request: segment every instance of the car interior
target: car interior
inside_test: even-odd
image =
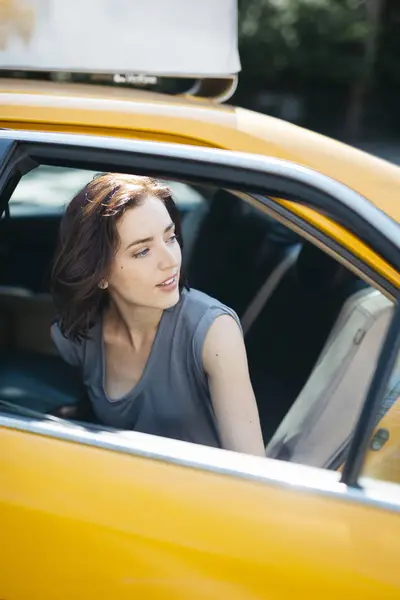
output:
[[[357,419],[393,309],[391,301],[316,246],[232,192],[191,186],[169,181],[182,216],[184,246],[183,263],[190,286],[216,297],[236,311],[242,322],[251,378],[258,406],[267,455],[278,459],[334,469],[338,457],[347,443]],[[59,358],[50,338],[49,329],[55,314],[49,290],[49,277],[61,218],[65,204],[94,174],[87,171],[40,166],[23,177],[10,199],[9,206],[0,221],[0,410],[11,410],[14,405],[47,414],[58,406],[75,403],[80,393],[80,381],[73,369]]]

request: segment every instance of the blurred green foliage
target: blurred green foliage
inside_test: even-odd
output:
[[[397,108],[400,100],[400,0],[238,0],[239,16],[238,26],[239,46],[242,68],[235,100],[237,104],[287,118],[281,108],[285,99],[294,99],[301,111],[293,120],[310,128],[353,139],[363,136],[400,136],[400,114]]]
[[[366,14],[366,2],[362,0],[239,0],[239,42],[243,71],[242,77],[248,80],[257,79],[259,84],[263,81],[270,84],[279,81],[287,80],[292,85],[306,82],[331,83],[347,83],[357,77],[363,67],[364,49],[369,30]]]

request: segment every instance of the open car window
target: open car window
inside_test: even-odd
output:
[[[350,272],[341,264],[268,213],[250,203],[250,198],[227,190],[202,187],[207,210],[201,210],[203,197],[186,183],[172,181],[171,186],[183,215],[184,257],[190,286],[220,300],[235,310],[241,319],[253,388],[256,396],[267,456],[277,459],[330,469],[339,467],[341,454],[351,435],[369,383],[368,376],[363,380],[357,375],[360,363],[372,373],[386,325],[392,311],[392,304],[384,295]],[[10,400],[10,390],[20,390],[11,400],[21,406],[21,410],[48,413],[61,404],[72,404],[79,391],[69,370],[57,354],[49,336],[49,328],[55,314],[48,286],[48,279],[60,218],[66,204],[97,172],[57,167],[40,166],[21,179],[10,200],[11,219],[3,225],[3,240],[7,241],[7,256],[0,270],[0,319],[13,324],[8,329],[16,355],[5,360],[0,368],[0,395],[4,396],[3,411]],[[3,349],[7,349],[7,340],[3,335]],[[365,336],[356,338],[361,327]],[[95,425],[102,431],[101,422]]]
[[[234,309],[245,324],[244,332],[251,379],[256,395],[268,457],[328,469],[338,469],[340,452],[351,437],[368,389],[369,379],[357,376],[367,354],[368,362],[367,375],[373,372],[393,306],[386,294],[372,285],[373,277],[361,278],[319,247],[332,248],[329,237],[287,212],[287,220],[293,227],[282,230],[282,223],[269,212],[266,218],[262,196],[254,203],[255,196],[243,194],[243,169],[231,164],[232,159],[253,161],[253,157],[235,157],[234,153],[216,153],[195,162],[193,184],[179,182],[179,165],[183,163],[182,180],[191,181],[185,161],[187,155],[199,151],[190,149],[179,158],[180,148],[161,144],[149,146],[149,159],[155,160],[158,150],[162,158],[145,172],[160,173],[160,179],[178,181],[180,189],[203,189],[208,210],[192,210],[183,233],[185,240],[192,236],[186,260],[190,285],[215,297]],[[1,321],[4,325],[0,343],[6,352],[10,343],[14,349],[49,355],[55,362],[58,357],[48,343],[48,328],[54,313],[46,282],[55,242],[56,223],[36,218],[37,231],[29,218],[15,219],[11,217],[2,226],[4,260],[0,263]],[[255,158],[272,171],[277,170],[280,180],[275,188],[271,177],[265,187],[265,197],[283,197],[285,184],[292,199],[296,194],[292,183],[299,177],[299,197],[304,201],[308,191],[315,207],[319,201],[315,189],[324,197],[326,213],[336,208],[330,201],[333,197],[341,209],[339,223],[346,222],[347,208],[351,205],[352,229],[355,215],[360,214],[361,226],[368,220],[364,238],[371,230],[371,244],[385,254],[385,238],[397,243],[391,222],[380,229],[381,213],[370,215],[359,196],[347,198],[349,191],[336,182],[313,181],[314,173],[302,171],[285,178],[285,166]],[[59,388],[50,393],[42,379],[36,389],[43,411],[49,410],[45,402],[59,402],[65,395],[70,377],[54,376],[51,385]],[[114,143],[103,139],[98,170],[111,170]],[[81,140],[72,150],[74,164],[79,153],[82,166],[95,164],[93,156],[85,163],[86,153],[90,153]],[[123,144],[129,171],[133,172],[136,145],[125,140]],[[40,163],[46,151],[56,154],[58,146],[46,143],[36,156]],[[46,364],[34,372],[46,377],[57,372]],[[182,212],[189,206],[200,207],[202,203],[179,201]],[[164,167],[169,150],[175,157],[170,170]],[[250,181],[258,163],[244,173]],[[21,365],[17,356],[17,365],[10,365],[14,376]],[[226,189],[217,184],[224,176],[228,181]],[[32,366],[25,364],[22,381]],[[125,169],[119,163],[112,166],[114,171]],[[259,179],[254,187],[258,194],[262,186]],[[146,143],[137,145],[142,157]],[[339,427],[332,427],[333,418],[339,418]],[[239,182],[240,190],[234,193],[235,181]],[[18,199],[18,185],[11,200]],[[101,142],[91,139],[93,148]],[[73,192],[70,186],[64,200]]]

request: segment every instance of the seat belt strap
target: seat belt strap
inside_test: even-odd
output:
[[[255,321],[271,296],[282,280],[284,276],[295,262],[299,254],[301,248],[301,244],[291,247],[284,259],[278,264],[253,298],[246,310],[241,320],[242,327],[244,336],[246,336]]]

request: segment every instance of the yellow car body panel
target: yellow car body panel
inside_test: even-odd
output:
[[[21,432],[0,428],[0,497],[2,529],[0,590],[2,598],[13,600],[36,598],[43,600],[66,600],[71,598],[127,600],[132,598],[187,599],[229,598],[233,600],[290,600],[336,600],[340,597],[356,600],[398,600],[400,591],[399,557],[400,519],[388,511],[324,494],[224,475]]]

